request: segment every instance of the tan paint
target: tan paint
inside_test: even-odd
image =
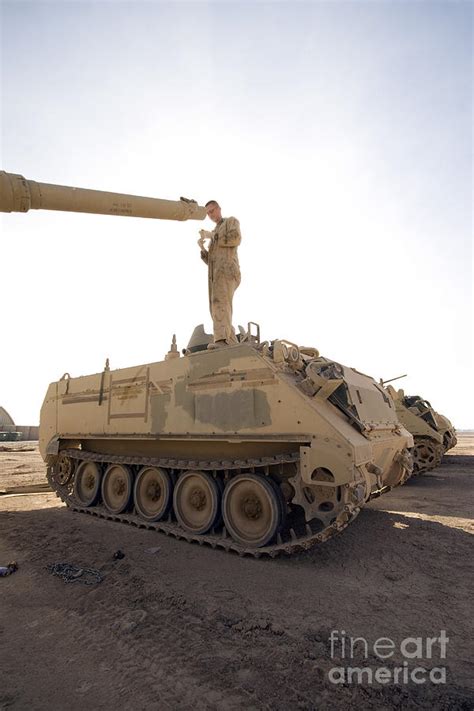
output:
[[[438,422],[439,431],[443,439],[443,445],[446,451],[454,447],[457,443],[456,431],[453,425],[449,419],[445,416],[437,412],[435,412],[437,422]]]
[[[191,219],[203,220],[206,216],[206,209],[196,203],[182,198],[178,201],[167,200],[58,185],[37,182],[25,179],[23,176],[0,171],[0,212],[26,212],[31,209],[62,211],[173,220],[181,221]]]
[[[420,416],[420,412],[414,407],[410,408],[406,406],[404,402],[405,394],[403,389],[396,390],[393,386],[389,385],[385,388],[387,392],[395,402],[397,415],[400,421],[414,437],[427,437],[438,443],[442,443],[443,439],[442,434],[431,426]]]
[[[261,456],[302,450],[301,480],[306,485],[314,485],[313,474],[318,467],[330,470],[333,480],[325,487],[365,481],[371,490],[399,483],[405,474],[396,458],[413,444],[412,436],[397,421],[393,402],[370,377],[336,364],[348,406],[356,412],[361,421],[357,427],[328,399],[332,396],[327,389],[323,398],[319,392],[328,380],[322,376],[322,386],[315,385],[317,378],[313,377],[313,393],[310,397],[301,385],[303,376],[333,363],[324,359],[299,354],[296,362],[274,361],[268,348],[243,344],[216,351],[201,351],[191,355],[119,370],[64,380],[50,386],[41,413],[40,449],[44,458],[49,440],[56,438],[66,446],[72,441],[81,441],[83,447],[103,452],[141,454],[179,458]]]

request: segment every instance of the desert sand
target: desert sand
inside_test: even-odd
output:
[[[0,566],[16,559],[19,567],[16,573],[0,579],[1,617],[0,709],[50,710],[111,709],[367,709],[472,709],[474,705],[473,645],[474,435],[461,434],[457,447],[445,456],[440,467],[369,503],[352,525],[340,535],[306,553],[275,559],[250,559],[169,538],[164,535],[69,511],[48,488],[36,443],[1,444],[0,455]],[[446,659],[419,660],[428,669],[444,664],[447,683],[333,684],[328,677],[332,668],[349,664],[338,646],[332,656],[329,639],[332,629],[351,637],[362,636],[370,645],[383,636],[398,644],[408,637],[436,637],[445,629],[448,639]],[[48,566],[59,561],[100,570],[104,580],[96,585],[68,584],[50,573]],[[364,652],[356,653],[352,665],[391,668],[404,662],[398,646],[394,656],[385,662]],[[112,556],[119,548],[125,555],[119,560]]]

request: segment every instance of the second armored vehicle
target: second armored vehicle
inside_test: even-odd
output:
[[[434,469],[440,464],[443,454],[449,449],[455,446],[456,442],[455,430],[449,420],[435,412],[430,403],[419,396],[406,396],[403,389],[395,390],[391,385],[387,385],[386,390],[394,401],[400,421],[413,436],[414,440],[413,458],[414,462],[414,473],[420,473]]]

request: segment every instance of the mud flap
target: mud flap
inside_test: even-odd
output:
[[[59,448],[60,440],[59,436],[54,436],[49,442],[46,449],[46,454],[49,455],[58,455],[59,451]]]

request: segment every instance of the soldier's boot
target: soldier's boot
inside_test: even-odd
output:
[[[218,340],[218,341],[210,343],[207,345],[207,349],[210,350],[218,349],[226,346],[229,345],[225,340]]]

